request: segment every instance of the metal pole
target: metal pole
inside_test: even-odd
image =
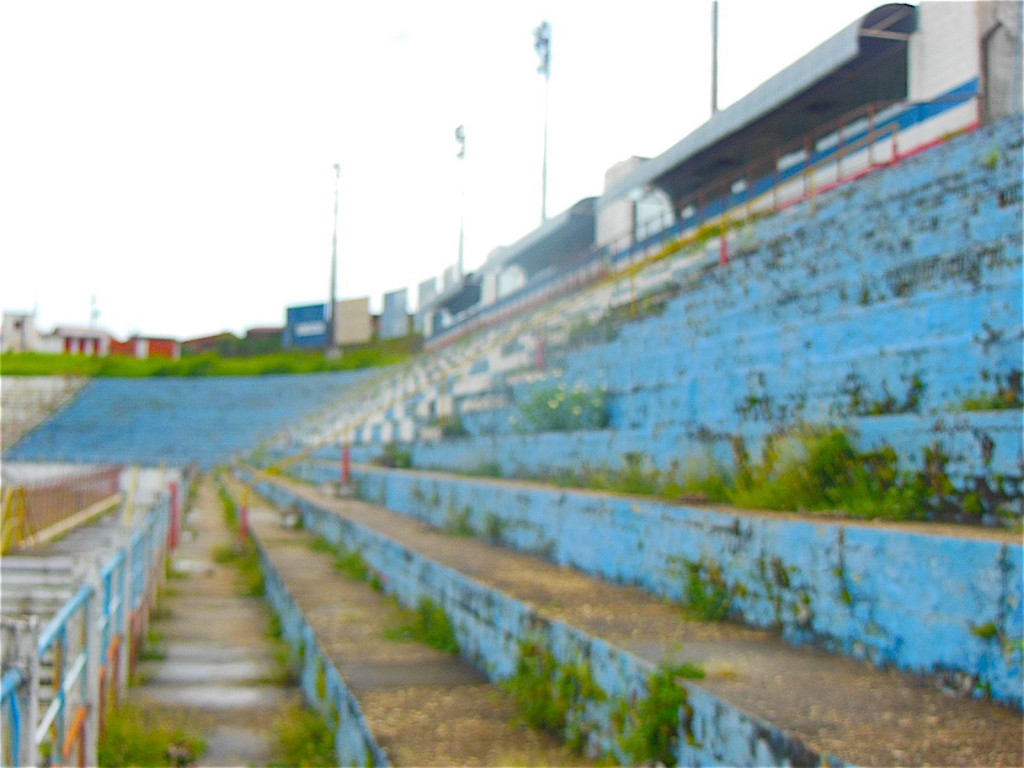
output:
[[[334,224],[332,242],[332,253],[330,278],[329,304],[327,314],[327,338],[328,350],[333,353],[336,351],[335,315],[336,295],[337,251],[338,224],[340,164],[335,163],[333,167],[335,172],[334,217]]]
[[[718,0],[713,0],[712,5],[712,55],[711,78],[711,113],[713,117],[718,111],[718,102],[717,98],[718,84]]]
[[[460,279],[464,276],[464,223],[465,201],[465,176],[464,163],[462,163],[461,174],[460,224],[459,237],[458,264],[458,275]],[[456,140],[459,142],[460,148],[456,158],[465,161],[466,140],[464,126],[461,125],[456,128],[455,134]]]
[[[540,57],[540,62],[538,66],[538,72],[544,76],[545,80],[544,121],[544,136],[542,178],[542,223],[547,221],[547,176],[548,154],[548,113],[551,39],[550,24],[544,20],[534,31],[535,39],[535,49]]]
[[[102,582],[95,564],[90,570],[88,582],[92,588],[91,596],[83,607],[86,624],[86,667],[83,672],[86,676],[84,683],[85,700],[84,704],[87,708],[87,717],[84,726],[83,741],[84,753],[81,757],[82,764],[90,766],[98,764],[98,752],[100,711],[104,704],[101,700],[100,671],[105,650],[101,645],[100,629],[99,624],[102,613],[101,596]]]
[[[548,116],[549,94],[549,76],[545,71],[545,90],[544,113],[544,127],[542,177],[542,223],[547,221],[547,184],[548,162]]]

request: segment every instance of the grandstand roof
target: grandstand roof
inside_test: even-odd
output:
[[[469,273],[457,283],[431,300],[428,306],[445,308],[452,314],[457,314],[479,302],[481,295],[481,278],[473,273]]]
[[[594,214],[596,198],[585,198],[558,215],[554,216],[513,244],[496,250],[488,258],[481,272],[493,272],[512,265],[518,265],[530,276],[546,268],[569,262],[591,251],[594,241]],[[454,315],[478,303],[481,296],[481,277],[470,272],[459,282],[431,299],[426,307],[443,307]]]
[[[629,195],[634,189],[657,186],[677,200],[721,178],[734,168],[734,179],[743,176],[745,167],[758,161],[774,162],[775,152],[816,128],[871,103],[902,99],[907,95],[907,40],[917,27],[917,9],[912,5],[897,3],[880,6],[853,23],[729,107],[715,114],[703,125],[662,154],[645,162],[608,188],[597,204],[606,204]]]
[[[589,251],[593,247],[594,235],[594,214],[596,198],[586,198],[576,203],[567,210],[548,220],[513,244],[491,255],[486,266],[488,270],[515,264],[521,267],[528,274],[533,274],[558,261],[565,261]]]

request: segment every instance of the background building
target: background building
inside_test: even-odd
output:
[[[408,335],[410,330],[409,315],[407,305],[407,289],[402,289],[384,294],[384,306],[380,321],[380,339],[400,338]]]
[[[336,343],[341,346],[364,344],[370,342],[373,336],[373,326],[370,311],[369,296],[337,302],[336,306],[334,331]]]
[[[326,304],[314,304],[290,307],[286,311],[286,323],[282,338],[282,345],[285,350],[294,349],[325,349],[327,342]]]

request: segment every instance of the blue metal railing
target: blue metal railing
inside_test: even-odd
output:
[[[0,759],[5,766],[19,764],[21,752],[22,718],[21,705],[19,697],[22,687],[27,681],[21,671],[15,667],[5,673],[0,684],[0,714],[3,718],[4,723],[9,726],[4,729],[3,747]]]
[[[18,657],[16,665],[4,673],[0,697],[0,736],[3,765],[35,765],[43,758],[65,764],[78,744],[80,764],[95,764],[100,719],[113,689],[123,683],[127,671],[123,665],[130,645],[133,654],[141,641],[168,547],[171,514],[169,497],[162,495],[124,547],[119,548],[59,610],[30,645],[33,658]],[[41,660],[49,663],[52,676],[52,697],[36,723],[26,720],[40,710],[38,671]]]

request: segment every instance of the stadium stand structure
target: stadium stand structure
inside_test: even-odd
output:
[[[74,400],[4,452],[5,461],[33,461],[180,466],[194,461],[207,468],[226,462],[331,403],[341,391],[366,378],[366,371],[353,372],[250,377],[118,379],[95,379],[82,389]]]
[[[892,526],[755,512],[544,487],[514,478],[639,460],[662,470],[695,460],[729,467],[739,444],[753,457],[768,436],[802,425],[846,427],[859,448],[891,447],[906,468],[920,469],[939,455],[958,490],[996,490],[982,520],[1021,519],[1022,139],[1020,107],[1002,119],[981,103],[993,89],[968,68],[952,66],[927,92],[888,95],[920,97],[880,166],[840,174],[836,157],[827,158],[834,183],[803,173],[794,198],[758,209],[747,190],[771,197],[755,177],[694,227],[680,209],[678,226],[631,244],[601,264],[574,250],[565,272],[546,272],[534,247],[565,220],[504,255],[535,278],[525,293],[500,297],[482,275],[473,290],[439,297],[451,312],[430,353],[383,371],[338,380],[328,399],[306,394],[307,418],[285,410],[304,394],[238,382],[95,382],[75,403],[26,439],[52,458],[64,442],[91,460],[167,461],[186,454],[210,465],[258,442],[274,424],[288,429],[249,458],[317,482],[336,479],[346,445],[354,458],[410,461],[414,471],[356,468],[357,490],[364,499],[462,536],[468,533],[685,604],[688,591],[721,589],[728,595],[728,618],[804,643],[927,676],[955,696],[995,699],[1019,711],[1021,705],[1022,549],[1013,531]],[[1002,40],[1000,29],[1020,40],[1020,4],[935,5],[909,16],[903,4],[881,6],[796,67],[806,86],[821,96],[812,64],[830,62],[825,82],[848,65],[886,65],[892,58],[859,59],[879,39],[916,67],[913,36],[946,13],[974,21],[967,34]],[[509,626],[520,620],[524,638],[542,625],[496,594],[480,598],[487,612],[457,597],[458,574],[414,561],[384,536],[365,551],[393,585],[411,586],[479,619],[479,635],[511,647]],[[784,733],[770,723],[739,720],[691,688],[700,737],[681,746],[705,751],[686,759],[699,764],[770,764],[797,760],[759,751],[782,743]],[[279,499],[361,551],[371,536],[299,496],[319,492],[304,485]],[[675,184],[690,140],[684,139],[666,163],[640,166],[633,179]],[[738,113],[747,136],[774,112],[752,99]],[[531,406],[556,410],[578,401],[558,425],[528,422]],[[982,23],[989,8],[1014,11],[1008,24],[989,35]],[[622,670],[599,643],[600,653],[584,655],[599,673]],[[503,482],[418,471],[428,468],[503,474]],[[924,126],[932,131],[909,158],[899,138]],[[829,135],[816,137],[802,162],[814,164],[828,149]],[[754,747],[747,757],[710,747],[717,740]],[[496,302],[474,314],[469,300],[478,295]],[[956,65],[939,44],[925,53]],[[905,75],[920,87],[922,70]]]
[[[0,386],[0,409],[4,415],[0,422],[0,446],[6,448],[12,446],[24,435],[66,403],[85,382],[83,378],[51,376],[31,376],[27,377],[4,377]]]
[[[939,450],[949,461],[949,472],[962,486],[1003,484],[1018,501],[1021,472],[1020,396],[1021,286],[1020,117],[1010,117],[864,179],[728,233],[731,262],[720,264],[720,238],[698,239],[618,279],[486,331],[398,369],[376,385],[377,396],[337,408],[336,416],[296,439],[312,447],[351,442],[355,458],[366,460],[382,454],[389,443],[405,443],[415,466],[468,471],[495,464],[505,476],[544,474],[565,469],[619,466],[624,454],[640,454],[661,470],[694,458],[730,467],[738,437],[754,457],[766,436],[800,423],[845,425],[853,429],[862,448],[893,447],[907,468],[921,468],[927,451]],[[607,426],[536,433],[519,424],[524,405],[546,392],[557,398],[577,390],[601,395],[607,408]],[[984,406],[986,397],[1013,407]]]

